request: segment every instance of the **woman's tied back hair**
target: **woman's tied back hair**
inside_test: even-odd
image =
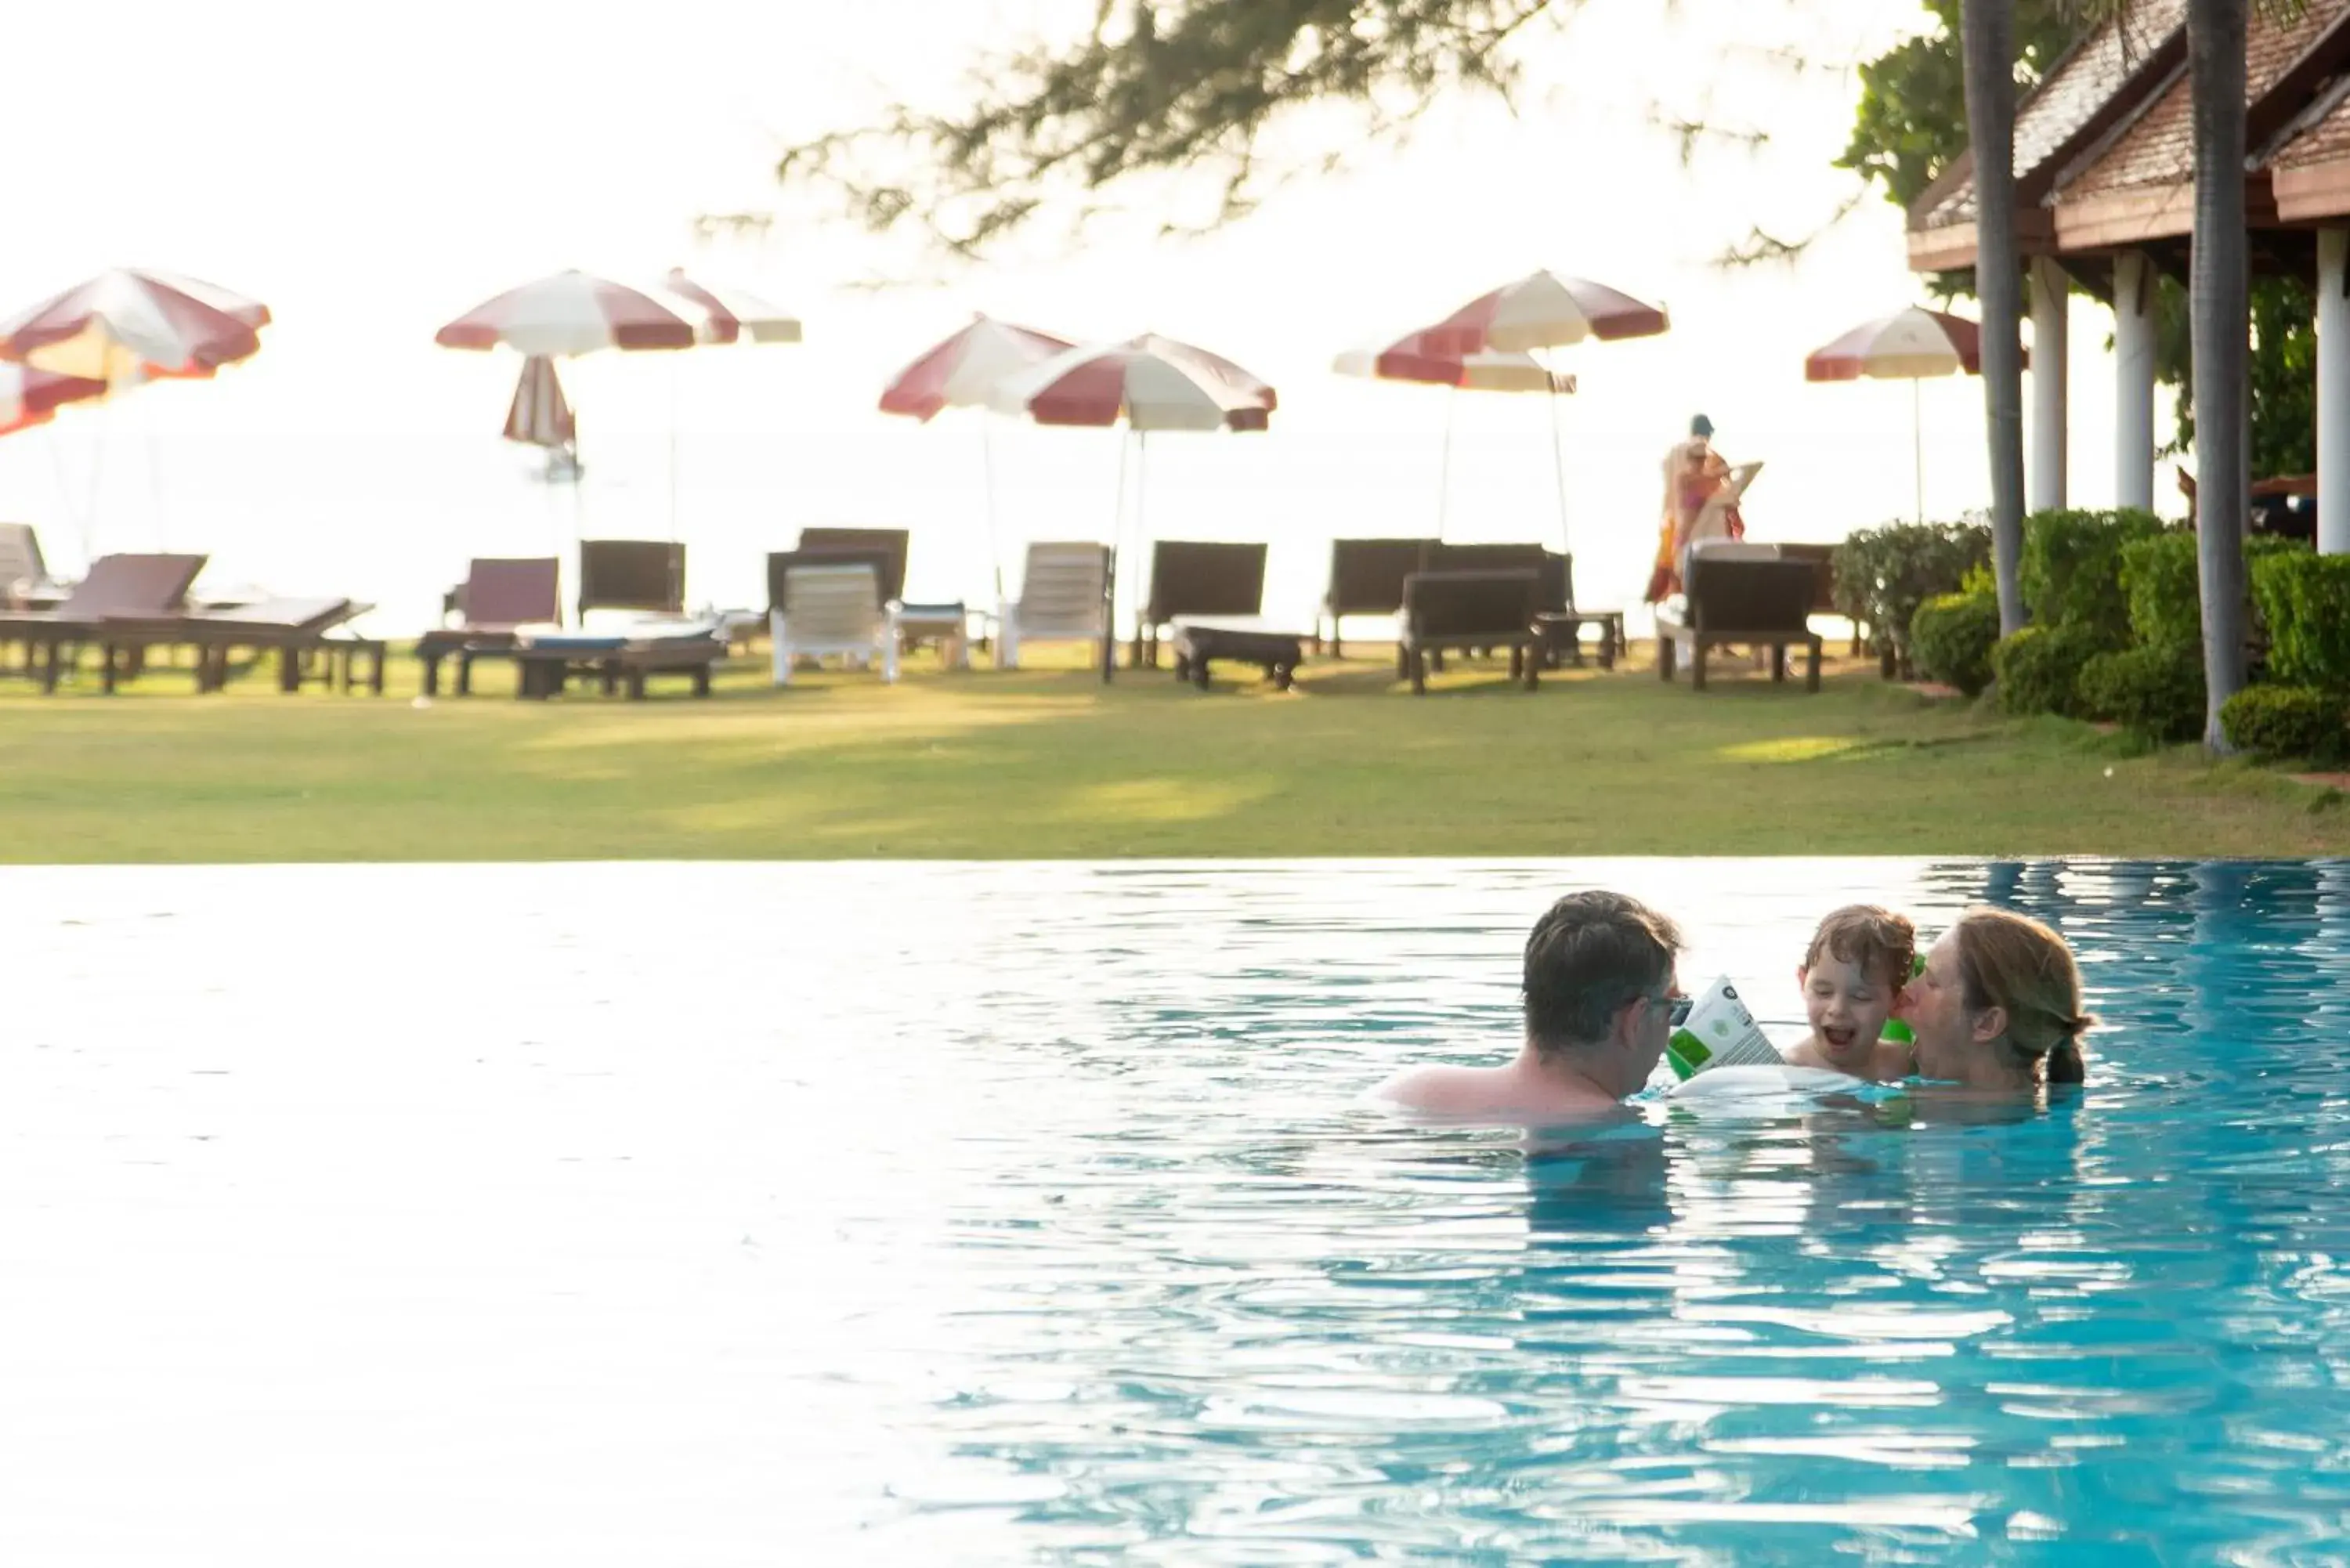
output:
[[[1672,974],[1675,956],[1684,946],[1679,931],[1669,919],[1627,895],[1594,890],[1565,895],[1536,922],[1524,947],[1523,989],[1526,1035],[1543,1054],[1569,1051],[1600,1042],[1607,1035],[1611,1017],[1627,1003],[1661,991]]]
[[[1856,964],[1863,973],[1898,992],[1912,975],[1916,951],[1916,932],[1913,924],[1904,917],[1877,906],[1856,904],[1836,909],[1822,919],[1807,950],[1804,967],[1808,971],[1817,965],[1824,956]]]
[[[1960,979],[1965,1004],[1972,1011],[1997,1005],[2006,1012],[2008,1044],[2038,1077],[2051,1083],[2083,1083],[2085,1070],[2078,1040],[2096,1021],[2085,1010],[2077,962],[2060,935],[2041,922],[2003,909],[1970,909],[1957,924]]]

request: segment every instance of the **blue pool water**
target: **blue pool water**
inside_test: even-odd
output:
[[[2350,866],[1868,861],[1240,866],[308,867],[0,872],[11,1005],[0,1028],[0,1562],[53,1564],[1111,1563],[2305,1563],[2350,1552]],[[1746,1117],[1652,1109],[1647,1135],[1530,1147],[1515,1134],[1412,1128],[1352,1099],[1399,1064],[1508,1051],[1523,931],[1555,892],[1596,883],[1650,897],[1689,927],[1685,980],[1733,974],[1775,1026],[1799,1017],[1791,971],[1816,915],[1854,897],[1908,909],[1929,930],[1984,898],[2049,919],[2074,940],[2101,1014],[2085,1094],[2004,1124],[1826,1111]]]

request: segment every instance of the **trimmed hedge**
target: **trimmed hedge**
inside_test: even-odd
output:
[[[2268,684],[2249,687],[2230,698],[2221,707],[2221,725],[2230,742],[2239,748],[2268,757],[2336,762],[2350,754],[2350,707],[2341,694],[2308,686]]]
[[[2125,544],[2121,555],[2121,578],[2128,604],[2128,622],[2133,639],[2141,644],[2152,646],[2200,642],[2200,583],[2196,534],[2189,530],[2173,529]],[[2249,575],[2257,572],[2260,561],[2276,555],[2310,554],[2310,546],[2302,541],[2272,535],[2249,535],[2245,541]],[[2254,644],[2262,646],[2265,617],[2259,613],[2255,599]]]
[[[2095,655],[2082,666],[2074,689],[2084,716],[2116,721],[2134,733],[2158,742],[2193,741],[2204,732],[2208,698],[2200,646],[2196,643],[2172,642],[2158,646],[2142,646]]]
[[[2119,649],[2127,643],[2131,630],[2130,602],[2123,585],[2123,552],[2129,544],[2159,535],[2163,525],[2152,513],[2131,509],[2100,512],[2063,509],[2034,513],[2025,517],[2018,582],[2033,622],[2043,626],[2084,628],[2095,638],[2099,649]]]
[[[1992,659],[2001,709],[2012,714],[2051,713],[2078,717],[2082,711],[2076,687],[2082,668],[2095,655],[2106,650],[2093,628],[2061,625],[2029,626],[1995,644]]]
[[[1960,590],[1970,570],[1988,564],[1991,553],[1990,527],[1983,524],[1894,524],[1854,533],[1837,548],[1834,558],[1835,600],[1839,612],[1865,623],[1887,676],[1915,672],[1909,636],[1916,611],[1927,598]]]
[[[2269,641],[2268,672],[2278,683],[2350,692],[2350,556],[2295,552],[2266,554],[2250,564],[2254,598],[2266,626]]]
[[[1991,680],[1991,652],[1999,639],[1999,608],[1994,592],[1964,591],[1927,598],[1913,616],[1908,639],[1918,670],[1929,678],[1951,685],[1969,697],[1978,696]]]

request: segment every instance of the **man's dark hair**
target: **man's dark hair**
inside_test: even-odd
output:
[[[1523,982],[1526,1033],[1539,1051],[1546,1054],[1596,1044],[1607,1036],[1612,1014],[1630,1002],[1662,992],[1683,941],[1674,923],[1634,898],[1620,894],[1594,890],[1564,896],[1536,922],[1526,943]]]

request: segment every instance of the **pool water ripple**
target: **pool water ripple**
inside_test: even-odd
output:
[[[0,923],[24,996],[0,1042],[0,1231],[16,1332],[0,1339],[0,1561],[75,1563],[1427,1562],[2312,1562],[2350,1553],[2350,866],[2318,863],[1627,862],[1187,866],[631,866],[11,870]],[[1776,1033],[1800,1027],[1791,971],[1817,915],[1853,898],[1893,903],[1931,930],[1978,899],[2021,907],[2067,931],[2102,1015],[2087,1090],[2012,1116],[1926,1105],[1728,1116],[1658,1106],[1606,1137],[1411,1127],[1357,1098],[1402,1063],[1493,1057],[1513,1043],[1517,949],[1551,896],[1596,883],[1652,898],[1689,928],[1684,979],[1736,976]]]

